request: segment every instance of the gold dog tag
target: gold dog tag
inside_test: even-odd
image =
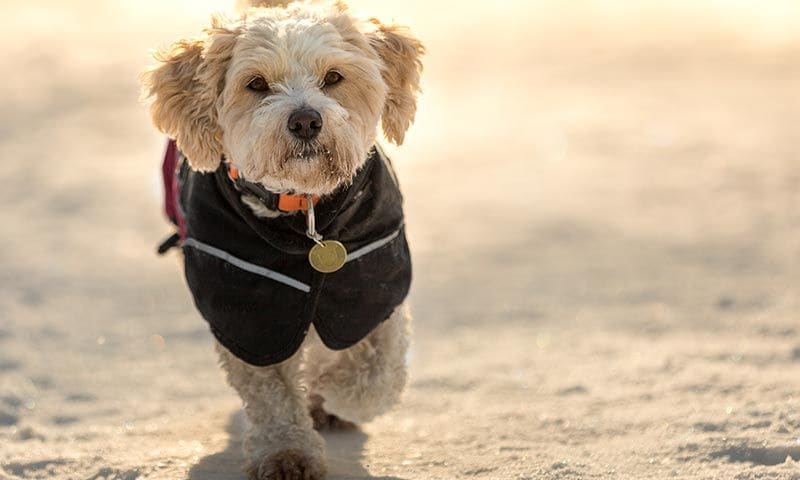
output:
[[[330,240],[323,240],[311,249],[308,256],[311,266],[316,270],[322,273],[332,273],[341,269],[346,262],[347,256],[347,251],[344,245],[338,241]]]

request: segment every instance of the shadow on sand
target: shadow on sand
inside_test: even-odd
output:
[[[397,477],[374,477],[365,469],[361,462],[363,457],[363,448],[368,436],[360,430],[341,432],[323,432],[327,444],[329,473],[328,480],[404,480]],[[246,426],[246,419],[243,411],[239,410],[230,417],[227,428],[229,440],[225,450],[204,457],[195,465],[191,468],[188,476],[188,480],[247,480],[242,471],[244,460],[241,450],[241,439]]]

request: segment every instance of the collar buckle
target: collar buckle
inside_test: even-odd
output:
[[[228,177],[239,191],[246,194],[254,196],[263,203],[267,209],[284,213],[290,213],[298,211],[309,211],[309,198],[315,206],[320,200],[320,196],[283,194],[277,194],[268,190],[260,184],[245,180],[240,174],[238,169],[233,165],[228,162],[227,167]]]

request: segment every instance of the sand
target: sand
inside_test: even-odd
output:
[[[400,407],[356,432],[327,434],[331,479],[670,479],[800,480],[800,155],[796,146],[800,135],[800,7],[791,1],[757,2],[620,2],[555,0],[477,5],[469,2],[353,2],[358,8],[409,23],[429,47],[419,118],[404,147],[391,149],[404,186],[416,273],[411,300],[416,320],[409,389]],[[5,24],[0,45],[0,159],[0,480],[53,478],[86,480],[241,479],[239,441],[244,421],[238,400],[216,367],[211,338],[184,287],[178,254],[158,259],[153,248],[171,229],[160,214],[159,161],[164,142],[137,101],[137,73],[148,63],[149,49],[200,29],[211,10],[228,8],[226,2],[196,1],[43,1],[0,4]]]

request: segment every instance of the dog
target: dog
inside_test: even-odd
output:
[[[357,18],[344,3],[314,4],[308,2],[254,1],[236,19],[215,15],[202,37],[179,41],[156,55],[157,63],[140,77],[155,126],[172,139],[165,163],[168,213],[180,231],[166,246],[182,246],[186,279],[200,313],[209,324],[227,380],[242,398],[249,425],[243,443],[247,460],[245,470],[251,479],[320,479],[326,477],[326,454],[319,428],[367,422],[391,408],[399,399],[407,379],[406,362],[411,320],[405,301],[411,278],[411,266],[404,228],[401,196],[390,160],[376,143],[379,124],[387,140],[400,146],[415,116],[425,47],[405,27]]]

